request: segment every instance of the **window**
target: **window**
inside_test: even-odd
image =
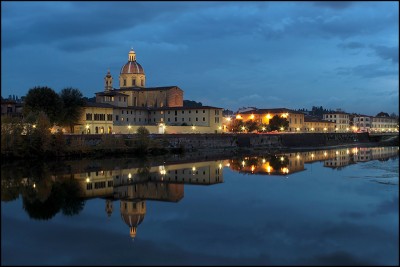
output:
[[[135,86],[136,84],[136,80],[134,79],[132,79],[132,85]]]
[[[126,79],[123,80],[123,85],[126,86]]]
[[[189,114],[191,114],[191,110],[189,110]]]
[[[141,86],[144,86],[144,80],[142,78],[141,82]]]
[[[90,113],[86,113],[86,120],[92,120],[92,114]]]
[[[126,97],[124,97],[124,102],[126,102]]]
[[[122,114],[124,114],[124,112],[125,111],[121,110]]]
[[[120,120],[119,119],[119,115],[116,115],[116,121]]]
[[[163,114],[165,113],[162,111],[160,111],[161,116]]]
[[[121,101],[121,97],[119,97],[119,101]]]
[[[205,121],[205,117],[203,117],[203,121]]]
[[[182,123],[184,120],[184,118],[182,118]]]
[[[175,117],[175,123],[177,121],[177,117]]]
[[[205,110],[203,110],[203,113],[205,113]]]
[[[196,117],[196,121],[198,121],[198,117]]]
[[[184,114],[184,110],[182,110],[182,114]]]
[[[177,111],[175,109],[175,115],[177,115]]]
[[[198,110],[196,110],[196,113],[198,113]]]

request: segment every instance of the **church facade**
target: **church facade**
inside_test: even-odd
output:
[[[222,114],[223,108],[207,106],[195,107],[183,107],[183,90],[176,86],[150,87],[146,87],[146,76],[143,68],[136,60],[136,53],[131,49],[128,54],[128,62],[123,65],[120,71],[119,80],[119,89],[113,88],[113,78],[109,70],[104,79],[104,91],[95,93],[96,98],[96,103],[87,103],[84,109],[81,120],[74,130],[75,133],[92,134],[114,133],[116,134],[135,133],[137,128],[144,125],[151,133],[215,133],[222,132]]]

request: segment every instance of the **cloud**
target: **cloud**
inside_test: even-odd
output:
[[[334,9],[339,9],[339,10],[348,8],[352,6],[353,4],[353,2],[349,1],[315,1],[317,2],[313,2],[313,5],[317,7],[329,8]]]
[[[338,44],[338,47],[346,50],[347,49],[357,49],[364,48],[365,46],[364,44],[357,42],[349,42],[347,43],[342,43]]]
[[[399,48],[397,47],[390,47],[379,45],[380,46],[374,45],[369,46],[375,51],[378,56],[385,60],[389,60],[393,63],[398,63],[399,61]]]
[[[391,67],[385,66],[384,66],[380,64],[372,63],[374,64],[357,65],[359,66],[351,67],[340,67],[336,68],[337,74],[340,75],[352,75],[361,77],[366,78],[374,78],[388,76],[394,76],[398,75],[398,70],[395,69]]]

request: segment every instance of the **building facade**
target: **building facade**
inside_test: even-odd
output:
[[[351,130],[350,127],[350,123],[349,114],[341,111],[337,111],[335,112],[323,114],[323,120],[330,121],[335,123],[335,126],[334,131],[337,132],[348,132]]]
[[[75,130],[76,133],[96,134],[109,133],[134,133],[139,126],[145,126],[152,133],[166,133],[165,128],[172,126],[170,133],[187,133],[191,132],[208,133],[214,133],[221,132],[222,126],[222,114],[223,108],[204,106],[194,108],[183,106],[183,90],[176,86],[152,87],[146,87],[146,76],[143,68],[136,60],[136,54],[132,49],[128,54],[128,62],[123,65],[120,71],[119,80],[119,89],[113,88],[113,78],[109,70],[104,79],[104,91],[95,93],[96,97],[96,103],[87,103],[81,119]]]
[[[254,109],[237,113],[236,119],[240,119],[244,121],[252,120],[264,124],[269,124],[270,119],[277,115],[288,120],[289,124],[287,131],[292,132],[298,132],[303,130],[304,124],[304,114],[300,112],[295,111],[285,108],[276,108],[272,109]]]

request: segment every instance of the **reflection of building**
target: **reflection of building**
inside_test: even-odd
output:
[[[336,168],[340,168],[348,165],[352,163],[354,163],[353,160],[354,159],[350,156],[350,152],[349,149],[341,149],[335,151],[335,156],[325,161],[324,162],[324,167]]]
[[[133,240],[136,236],[137,229],[138,225],[142,222],[146,213],[146,206],[145,201],[139,201],[121,200],[120,203],[120,211],[122,220],[129,226],[130,230],[130,235]]]
[[[184,184],[206,185],[210,185],[223,182],[222,165],[223,161],[207,161],[203,162],[174,164],[167,164],[153,167],[147,166],[131,168],[121,168],[117,166],[112,170],[100,170],[101,166],[84,167],[89,171],[74,174],[75,178],[81,186],[82,190],[82,196],[86,198],[101,197],[106,198],[106,205],[105,210],[108,216],[111,216],[113,209],[113,199],[120,199],[120,206],[121,216],[124,222],[129,226],[131,238],[135,238],[138,225],[142,222],[146,213],[146,206],[145,201],[149,200],[173,202],[179,202],[184,196]]]
[[[398,147],[373,147],[371,148],[360,148],[355,150],[354,153],[354,161],[359,162],[363,162],[373,160],[381,160],[390,158],[398,155],[399,151]]]

